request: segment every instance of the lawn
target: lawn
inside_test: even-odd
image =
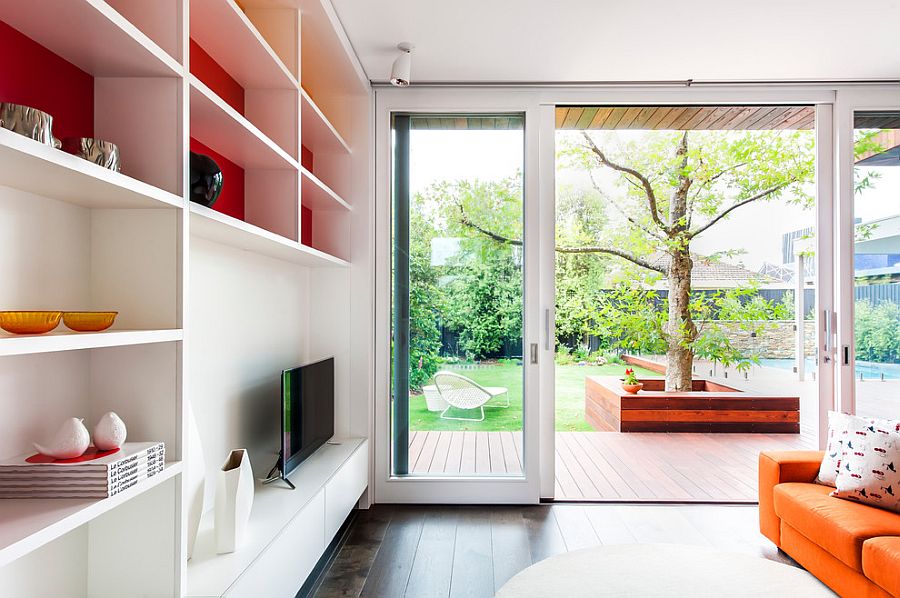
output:
[[[522,399],[523,367],[512,364],[499,364],[470,370],[454,370],[484,386],[501,386],[509,389],[510,405],[508,409],[486,407],[484,422],[446,420],[440,418],[440,413],[427,411],[424,395],[416,394],[410,396],[410,431],[522,431]],[[556,365],[556,431],[593,431],[584,419],[584,378],[589,375],[622,375],[626,366],[612,364],[601,366]],[[448,415],[477,418],[481,415],[478,410],[466,411],[451,410]],[[654,372],[635,368],[638,375],[657,376]]]

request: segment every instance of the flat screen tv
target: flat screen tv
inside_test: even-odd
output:
[[[286,370],[282,374],[282,430],[281,469],[282,477],[286,478],[303,460],[307,458],[334,435],[334,358],[328,358],[317,362]]]

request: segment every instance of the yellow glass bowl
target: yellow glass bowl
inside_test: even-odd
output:
[[[55,329],[58,325],[63,312],[57,311],[0,311],[0,328],[8,332],[15,334],[42,334]]]
[[[63,312],[62,318],[66,326],[73,331],[84,332],[96,332],[104,330],[108,328],[113,324],[118,312],[68,312]]]

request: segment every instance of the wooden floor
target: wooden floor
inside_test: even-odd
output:
[[[556,500],[586,501],[679,502],[755,502],[757,498],[757,457],[761,450],[812,448],[812,438],[802,435],[666,433],[556,432]],[[413,474],[449,475],[522,474],[521,432],[413,432],[410,439],[409,464]]]
[[[462,507],[377,505],[368,511],[360,511],[330,569],[324,573],[315,596],[321,598],[356,597],[394,598],[491,597],[507,580],[521,570],[552,555],[603,544],[672,543],[707,546],[793,564],[758,532],[757,509],[752,506],[696,505],[558,505],[548,506],[508,507]]]

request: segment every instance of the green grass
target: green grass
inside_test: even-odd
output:
[[[522,403],[523,367],[511,364],[497,364],[499,365],[470,370],[454,370],[484,386],[501,386],[509,389],[510,405],[508,409],[486,407],[484,422],[446,420],[440,418],[440,412],[427,411],[424,395],[411,395],[410,400],[410,431],[522,431]],[[612,364],[600,366],[556,365],[556,431],[590,431],[594,429],[584,420],[584,379],[590,375],[622,375],[627,366]],[[481,413],[477,410],[451,410],[448,415],[477,418]],[[637,374],[655,376],[653,372],[634,367]]]

